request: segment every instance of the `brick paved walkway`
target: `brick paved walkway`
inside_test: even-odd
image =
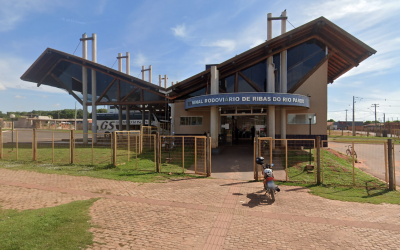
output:
[[[351,203],[329,200],[308,194],[306,188],[281,186],[282,191],[276,195],[276,202],[270,203],[261,188],[261,184],[228,180],[212,179],[198,179],[178,180],[165,183],[152,183],[146,184],[81,177],[44,174],[32,172],[0,169],[0,205],[4,208],[11,208],[21,210],[55,206],[77,200],[100,197],[91,208],[92,223],[98,226],[91,229],[95,236],[93,249],[314,249],[400,249],[400,206],[387,204],[381,205]]]

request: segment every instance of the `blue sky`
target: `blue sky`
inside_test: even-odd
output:
[[[345,109],[351,109],[353,95],[362,98],[356,101],[356,120],[374,120],[371,104],[379,103],[378,118],[383,119],[383,112],[389,120],[400,118],[400,88],[399,84],[400,44],[400,36],[399,21],[396,15],[400,9],[400,1],[377,0],[295,1],[240,0],[214,1],[203,0],[179,1],[160,0],[144,1],[109,1],[105,0],[93,1],[24,0],[16,1],[0,0],[1,7],[0,14],[0,112],[62,109],[75,107],[75,100],[66,93],[57,89],[44,86],[37,88],[35,84],[18,79],[47,47],[71,53],[75,50],[83,33],[97,33],[98,41],[98,62],[109,67],[113,65],[118,53],[131,52],[131,75],[138,77],[142,66],[153,66],[153,82],[158,81],[158,75],[167,74],[169,83],[183,80],[203,70],[206,64],[219,63],[228,59],[265,41],[267,36],[267,13],[271,12],[278,17],[283,10],[287,9],[289,21],[297,27],[320,16],[324,16],[378,51],[377,53],[328,86],[328,118],[345,120]],[[277,36],[280,32],[280,22],[274,22],[273,35]],[[74,54],[81,56],[81,45]],[[294,27],[287,24],[288,31]],[[350,110],[347,119],[352,119]]]

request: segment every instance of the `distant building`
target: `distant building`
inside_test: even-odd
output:
[[[352,130],[352,121],[339,121],[334,123],[334,126],[336,126],[336,129],[343,130]],[[363,131],[364,129],[364,125],[363,121],[355,121],[355,130],[358,131]]]

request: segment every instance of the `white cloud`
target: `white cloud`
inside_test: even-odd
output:
[[[0,53],[0,90],[13,89],[25,89],[35,91],[57,93],[66,93],[62,90],[57,88],[42,85],[38,88],[36,84],[31,82],[22,81],[20,78],[22,75],[29,67],[33,61],[31,60],[28,62],[24,59],[13,56],[5,55]]]
[[[186,35],[186,28],[185,24],[181,24],[183,25],[178,25],[174,28],[170,28],[172,29],[175,36],[180,37],[186,37],[187,33]]]
[[[133,57],[133,64],[137,66],[141,66],[140,67],[143,65],[146,65],[148,61],[146,57],[141,53],[139,52],[135,57],[134,59]]]
[[[18,95],[16,95],[15,98],[20,99],[25,99],[26,97]]]
[[[53,107],[60,107],[60,104],[58,103],[56,104],[54,104]]]
[[[203,43],[202,46],[216,47],[226,49],[224,50],[230,51],[234,50],[236,46],[236,42],[233,40],[225,39],[227,40],[219,40],[209,43]]]
[[[103,13],[105,9],[107,2],[107,0],[99,0],[101,1],[97,1],[96,4],[97,6],[95,8],[95,13],[99,15]]]
[[[346,18],[349,23],[354,24],[354,23],[349,21],[348,18],[358,20],[357,25],[358,27],[366,25],[368,26],[377,21],[382,20],[382,17],[387,17],[390,15],[397,15],[395,10],[400,8],[400,2],[397,0],[331,0],[327,1],[317,2],[311,5],[308,5],[306,13],[310,16],[314,16],[316,12],[320,17],[321,15],[326,17],[331,20],[338,20]],[[361,16],[369,17],[364,19],[360,19]]]
[[[58,5],[63,2],[56,0],[37,0],[33,1],[27,0],[20,0],[16,1],[0,0],[0,32],[5,32],[13,29],[30,13],[40,13],[45,12],[52,8],[53,6]]]

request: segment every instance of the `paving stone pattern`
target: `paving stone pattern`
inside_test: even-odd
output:
[[[77,200],[101,197],[90,209],[91,223],[97,226],[90,229],[94,234],[95,244],[89,249],[400,249],[400,206],[387,204],[382,205],[364,204],[328,200],[309,194],[306,188],[281,186],[281,192],[276,195],[276,202],[271,202],[262,190],[262,183],[214,179],[189,179],[146,184],[82,177],[0,169],[0,207],[21,210],[55,206]]]

